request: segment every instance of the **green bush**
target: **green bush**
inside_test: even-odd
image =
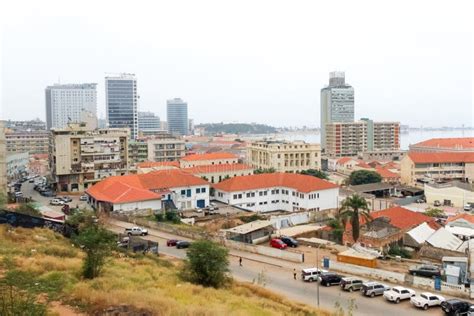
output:
[[[14,286],[0,283],[0,315],[5,316],[43,316],[47,315],[46,305],[37,303],[36,300],[35,295],[24,291],[20,291]]]
[[[240,216],[239,218],[242,222],[247,223],[252,222],[257,220],[261,220],[266,219],[262,216],[257,214],[254,214],[250,216]]]
[[[411,257],[411,256],[410,252],[403,248],[397,245],[390,247],[388,254],[392,256],[401,256],[399,257],[410,259]]]

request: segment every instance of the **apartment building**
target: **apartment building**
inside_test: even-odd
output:
[[[0,123],[0,194],[6,194],[7,190],[7,181],[6,162],[6,156],[5,135],[5,131],[4,124],[1,120]]]
[[[130,135],[130,131],[126,128],[92,129],[84,123],[71,123],[67,128],[59,129],[52,129],[49,156],[50,154],[50,166],[52,182],[56,187],[57,191],[68,192],[79,191],[83,191],[93,184],[109,176],[123,175],[127,173],[129,163],[128,156],[128,139]]]
[[[461,138],[435,138],[426,140],[415,144],[409,145],[410,152],[470,152],[474,152],[474,137],[463,137]]]
[[[248,175],[252,175],[254,171],[253,167],[245,164],[235,163],[229,164],[218,164],[202,165],[186,168],[181,169],[182,171],[187,172],[200,177],[211,183],[217,183],[225,179],[229,179],[234,177]]]
[[[142,139],[147,143],[148,149],[148,161],[156,162],[175,161],[180,159],[185,156],[185,143],[183,139],[176,137],[174,137],[169,134],[159,134],[161,135],[156,135],[150,138]]]
[[[328,157],[339,157],[363,155],[366,152],[370,152],[372,156],[379,150],[384,156],[388,156],[387,151],[398,153],[400,148],[400,126],[399,122],[377,122],[367,119],[361,119],[360,121],[354,122],[337,122],[326,124],[326,153]]]
[[[135,165],[135,164],[148,161],[148,143],[144,141],[137,140],[135,141],[133,140],[128,142],[128,149],[129,161],[130,165]]]
[[[267,174],[261,174],[235,177],[213,185],[214,191],[214,198],[221,202],[236,206],[243,209],[256,212],[287,211],[317,211],[337,208],[339,190],[338,186],[330,182],[311,176],[288,173],[271,173]]]
[[[8,154],[7,152],[6,161],[7,179],[10,181],[18,179],[27,174],[27,170],[29,162],[29,152],[22,152],[20,153],[14,153]]]
[[[474,152],[470,153],[458,152],[410,152],[401,160],[401,183],[414,186],[416,185],[421,186],[425,183],[447,182],[457,180],[464,182],[474,182]]]
[[[29,131],[17,131],[7,132],[5,136],[6,138],[6,149],[8,153],[22,153],[26,152],[31,155],[40,154],[47,154],[49,149],[49,137],[50,133],[45,130],[33,130]]]
[[[161,125],[160,117],[156,115],[152,112],[145,112],[139,111],[138,114],[138,125],[139,133],[140,137],[149,135],[153,135],[158,134],[163,132]]]
[[[289,142],[287,141],[270,141],[257,141],[249,143],[247,147],[247,163],[251,165],[256,169],[260,168],[263,169],[273,168],[278,172],[299,172],[304,170],[313,169],[319,170],[321,167],[321,148],[319,144],[313,144],[300,141]]]

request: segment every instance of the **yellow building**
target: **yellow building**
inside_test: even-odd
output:
[[[416,185],[421,186],[425,183],[430,183],[451,181],[458,180],[464,182],[468,182],[472,183],[474,180],[474,152],[470,153],[456,152],[410,152],[401,160],[401,183],[414,186]]]
[[[286,141],[253,141],[247,147],[247,163],[256,169],[268,169],[273,168],[278,172],[300,172],[304,170],[313,169],[319,170],[321,167],[321,148],[319,144],[312,144],[301,141],[288,142]]]

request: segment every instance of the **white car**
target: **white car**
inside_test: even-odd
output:
[[[440,306],[443,301],[445,301],[445,298],[439,295],[427,292],[423,293],[422,293],[418,296],[410,297],[410,301],[415,307],[422,308],[426,310],[430,307],[436,306]]]
[[[125,234],[127,234],[129,236],[143,236],[148,235],[148,230],[140,227],[133,227],[131,228],[126,228],[125,230]]]
[[[412,297],[416,295],[416,294],[414,290],[398,286],[397,286],[383,293],[383,297],[387,300],[393,302],[398,303],[402,300],[410,299]]]
[[[329,271],[316,268],[305,268],[307,269],[302,269],[302,274],[301,272],[302,280],[305,281],[310,282],[317,281],[321,273],[326,273]]]
[[[50,202],[50,205],[63,205],[65,204],[64,201],[56,198],[54,200],[53,198]]]

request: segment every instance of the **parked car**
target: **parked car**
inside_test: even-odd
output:
[[[87,201],[88,200],[88,196],[86,195],[81,195],[79,199],[81,201]]]
[[[466,203],[463,208],[465,212],[466,211],[473,211],[474,209],[474,203]]]
[[[426,310],[430,307],[436,306],[440,306],[443,301],[444,303],[445,299],[445,298],[439,295],[430,293],[428,292],[424,292],[426,293],[422,293],[418,296],[410,297],[410,301],[415,307],[422,308]]]
[[[280,236],[280,240],[284,242],[288,247],[292,247],[294,248],[298,246],[298,241],[295,239],[291,237],[286,236],[282,236],[281,238]]]
[[[410,298],[416,295],[415,291],[411,289],[406,288],[399,286],[397,286],[383,293],[383,297],[387,300],[398,304],[401,300],[411,299]]]
[[[72,199],[70,197],[64,196],[63,197],[59,197],[59,199],[60,199],[66,203],[72,202]]]
[[[439,200],[435,200],[434,202],[434,206],[438,207],[442,205],[441,204]]]
[[[275,238],[270,241],[270,246],[279,249],[285,249],[287,248],[287,244],[285,243],[280,239]]]
[[[178,241],[176,244],[176,248],[179,249],[187,248],[189,247],[191,243],[187,241]]]
[[[461,315],[466,314],[469,312],[471,304],[465,301],[462,301],[458,299],[448,299],[450,300],[446,300],[441,303],[441,307],[444,312],[449,315]]]
[[[23,195],[24,194],[20,191],[16,191],[18,192],[15,192],[15,197],[22,197]]]
[[[361,290],[363,283],[363,282],[361,279],[349,277],[345,277],[347,278],[342,278],[340,284],[342,290],[348,290],[346,291],[352,292],[355,290]]]
[[[134,236],[143,236],[148,235],[148,230],[140,227],[133,227],[131,228],[126,228],[125,230],[125,234],[127,234],[129,236],[133,235]]]
[[[176,246],[176,244],[180,241],[175,239],[170,239],[168,240],[167,241],[167,246],[169,247]]]
[[[342,277],[339,275],[332,273],[322,273],[319,278],[320,280],[320,284],[328,287],[332,285],[339,285],[341,281]]]
[[[301,277],[303,281],[311,282],[316,281],[317,281],[319,276],[323,273],[327,273],[329,271],[316,268],[309,268],[305,269],[302,269]]]
[[[441,276],[441,271],[438,267],[431,265],[419,265],[421,266],[416,266],[410,267],[409,272],[411,275],[416,276],[429,277],[431,278],[435,276]]]
[[[361,290],[361,291],[363,295],[373,297],[379,295],[383,295],[384,292],[390,289],[388,286],[377,282],[365,282],[367,283],[363,283]]]
[[[64,201],[63,201],[59,199],[55,198],[55,199],[50,200],[50,205],[64,205]]]
[[[42,191],[41,194],[42,196],[47,197],[52,197],[56,196],[56,193],[54,191],[50,190],[44,190],[46,191]]]
[[[34,183],[34,179],[31,179],[27,182],[30,183]]]

